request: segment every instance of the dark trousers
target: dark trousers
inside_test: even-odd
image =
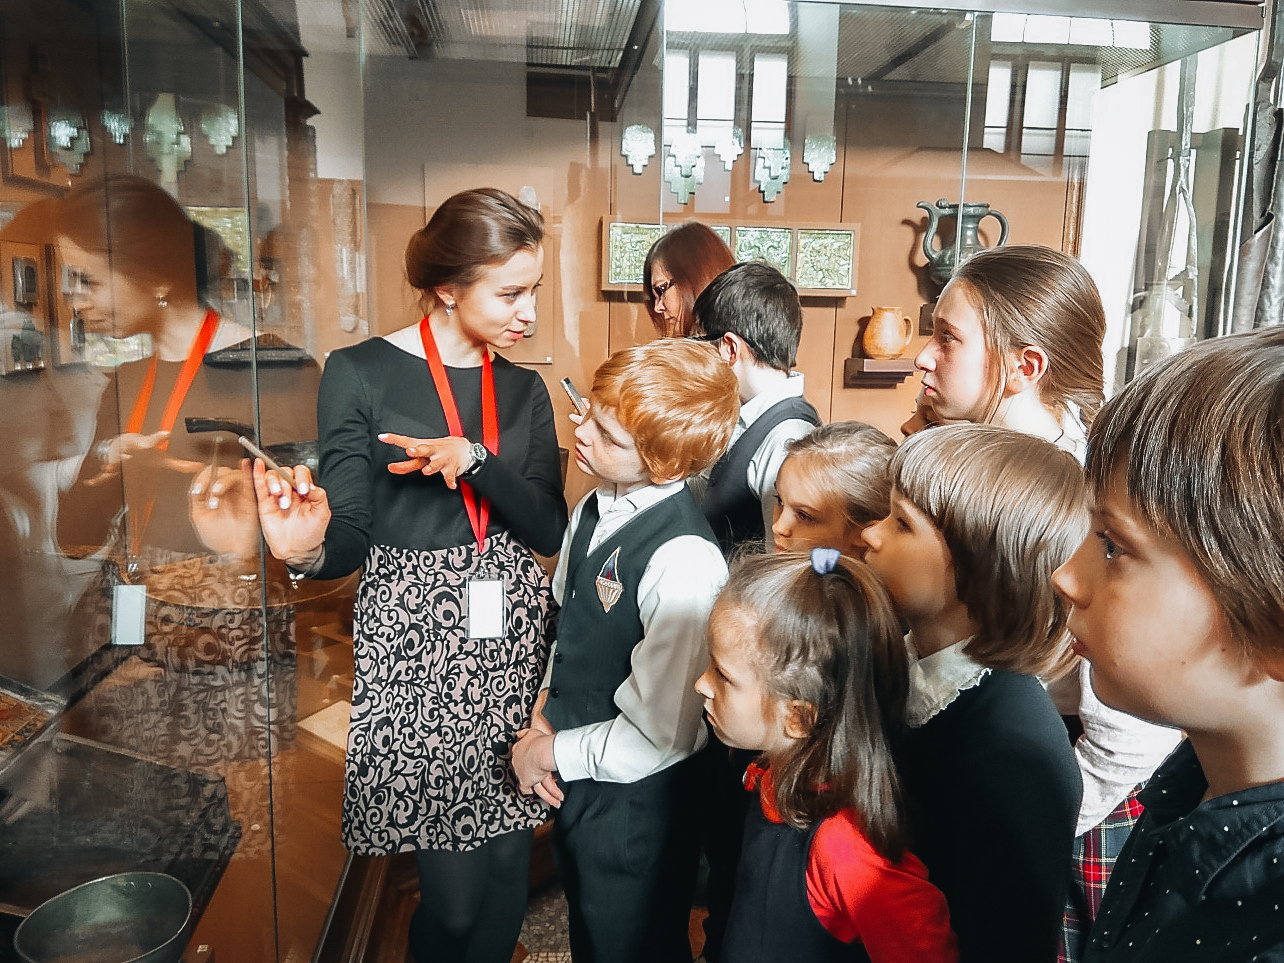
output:
[[[565,784],[565,800],[556,815],[552,837],[554,856],[568,902],[570,944],[574,963],[691,963],[688,929],[699,845],[693,805],[698,773],[694,757],[630,785],[581,780]]]
[[[710,731],[709,743],[699,756],[701,785],[697,795],[701,845],[709,868],[706,886],[706,903],[708,914],[703,924],[705,939],[702,955],[711,963],[719,962],[732,901],[743,842],[745,820],[750,801],[757,797],[744,789],[744,775],[749,764],[760,754],[756,751],[729,748]]]

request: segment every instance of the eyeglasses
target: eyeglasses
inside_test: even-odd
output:
[[[668,290],[672,287],[674,282],[671,280],[656,283],[652,287],[652,293],[655,301],[658,302],[662,300],[666,294]]]

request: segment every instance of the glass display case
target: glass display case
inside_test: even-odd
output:
[[[993,243],[1044,243],[1080,257],[1099,285],[1108,315],[1106,382],[1119,385],[1152,359],[1228,329],[1243,188],[1245,128],[1264,10],[1253,2],[863,4],[798,0],[610,0],[602,4],[403,0],[9,0],[0,11],[0,404],[6,449],[0,482],[0,960],[16,959],[10,939],[23,914],[53,894],[105,873],[149,868],[182,878],[195,898],[187,960],[358,959],[372,935],[355,934],[360,878],[338,838],[351,677],[351,609],[355,577],[326,583],[294,577],[262,550],[241,467],[243,436],[287,463],[316,463],[315,391],[329,351],[415,323],[421,314],[401,261],[407,239],[449,194],[493,184],[540,208],[549,227],[538,323],[508,357],[537,371],[550,387],[562,446],[573,444],[562,376],[584,385],[611,351],[655,336],[639,272],[648,245],[667,228],[695,217],[722,233],[739,259],[766,257],[803,291],[804,333],[798,359],[810,400],[826,420],[861,418],[894,435],[918,392],[911,361],[936,298],[957,261]],[[866,363],[860,336],[876,306],[911,319],[902,358]],[[573,466],[565,483],[572,504],[590,485]]]

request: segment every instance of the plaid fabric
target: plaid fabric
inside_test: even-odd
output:
[[[1058,957],[1059,963],[1079,963],[1083,956],[1089,930],[1096,917],[1111,871],[1124,843],[1143,812],[1143,806],[1136,797],[1142,786],[1138,786],[1097,826],[1076,838],[1071,871],[1071,886],[1062,922],[1062,937]]]

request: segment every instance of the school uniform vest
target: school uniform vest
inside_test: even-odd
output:
[[[746,820],[743,847],[736,880],[735,892],[721,958],[729,963],[777,963],[784,960],[804,960],[810,963],[867,963],[871,959],[861,943],[843,943],[827,931],[815,915],[807,897],[806,876],[810,849],[820,823],[802,831],[783,823],[772,823],[764,814],[759,800],[755,797]]]
[[[821,423],[816,410],[802,397],[790,397],[777,402],[759,416],[713,466],[702,507],[724,553],[728,553],[739,543],[753,540],[762,541],[766,535],[761,500],[748,484],[747,475],[750,463],[769,433],[782,422],[794,419],[806,421],[815,426]]]
[[[558,626],[558,638],[544,715],[556,730],[608,721],[620,713],[613,694],[631,673],[631,653],[644,634],[638,608],[637,585],[655,550],[675,537],[695,534],[714,542],[715,538],[689,490],[685,487],[642,511],[591,552],[587,550],[599,518],[596,494],[586,502],[570,545],[566,580]]]

